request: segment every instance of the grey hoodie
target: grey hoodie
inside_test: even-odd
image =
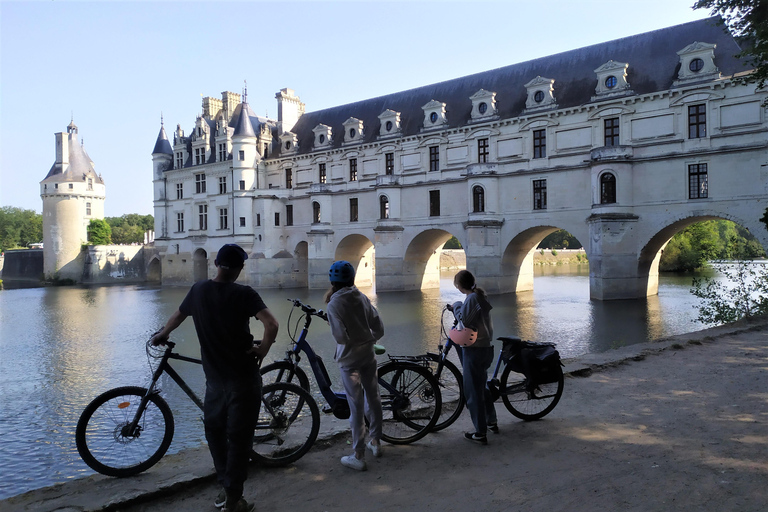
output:
[[[326,309],[328,319],[332,334],[337,343],[336,351],[334,359],[344,368],[355,368],[369,363],[375,360],[373,344],[384,335],[383,325],[376,309],[371,304],[368,298],[354,286],[349,286],[341,289],[333,294]]]

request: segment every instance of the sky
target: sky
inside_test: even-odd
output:
[[[709,12],[691,9],[694,0],[626,0],[366,1],[362,0],[279,2],[255,1],[148,1],[0,0],[0,205],[42,211],[39,187],[55,160],[54,133],[64,131],[73,119],[85,148],[106,183],[105,216],[112,217],[130,213],[152,214],[152,152],[162,120],[170,139],[177,123],[189,134],[200,111],[202,96],[221,97],[222,90],[240,93],[247,82],[249,104],[258,113],[277,119],[275,94],[284,87],[293,89],[310,112],[405,90],[707,17]]]

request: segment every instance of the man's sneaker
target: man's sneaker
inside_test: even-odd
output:
[[[366,446],[367,449],[370,450],[375,458],[378,458],[382,456],[382,448],[380,444],[377,445],[372,443],[372,441],[369,441]]]
[[[353,454],[341,458],[341,463],[345,466],[352,469],[359,471],[365,471],[367,468],[367,466],[364,459],[357,459],[355,455]]]
[[[225,506],[226,504],[226,490],[222,488],[218,495],[214,501],[214,506],[217,508],[221,508]]]
[[[492,433],[497,434],[499,433],[499,428],[497,424],[495,423],[491,423],[493,424],[488,424],[488,431],[489,429]]]
[[[465,439],[475,442],[482,445],[487,445],[487,439],[486,435],[482,434],[468,432],[464,434]]]
[[[222,512],[255,512],[255,504],[251,503],[250,505],[244,498],[240,498],[236,504],[231,510],[226,507],[222,508]]]

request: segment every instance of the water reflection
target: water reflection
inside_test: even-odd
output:
[[[0,291],[0,438],[4,439],[0,462],[5,471],[1,498],[91,472],[78,457],[74,444],[74,429],[81,410],[99,393],[120,385],[147,385],[151,371],[145,351],[145,341],[177,309],[188,288],[133,286],[23,288]],[[587,267],[537,267],[534,292],[491,296],[495,336],[516,335],[526,339],[554,341],[565,358],[701,328],[695,321],[695,299],[689,292],[690,278],[662,277],[658,296],[640,300],[602,302],[589,300],[589,281]],[[435,349],[439,341],[442,305],[464,298],[452,285],[452,276],[446,276],[439,289],[374,295],[372,289],[364,289],[381,312],[386,332],[383,342],[391,354],[415,354]],[[162,380],[163,393],[175,414],[177,431],[171,447],[172,452],[201,443],[203,434],[199,411],[171,380]],[[288,332],[301,328],[296,315],[288,322],[291,305],[286,299],[294,297],[321,309],[324,290],[263,290],[262,296],[281,324],[281,331],[270,357],[281,358],[289,345]],[[315,321],[309,334],[314,348],[323,356],[333,379],[338,382],[337,368],[332,359],[334,343],[326,324]],[[173,333],[179,352],[199,357],[199,347],[191,319]],[[203,392],[203,378],[200,366],[179,362],[174,366],[199,394]],[[254,332],[260,332],[258,321],[252,320]]]

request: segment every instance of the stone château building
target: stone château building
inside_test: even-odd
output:
[[[241,280],[258,287],[326,287],[330,262],[346,258],[358,268],[358,284],[375,283],[378,291],[418,289],[438,284],[440,248],[454,234],[466,251],[467,265],[490,292],[515,292],[533,287],[532,255],[538,242],[557,229],[566,229],[581,241],[589,257],[591,297],[601,299],[640,297],[657,292],[658,258],[671,236],[692,223],[713,218],[736,220],[768,246],[768,233],[758,221],[768,198],[766,109],[761,106],[767,92],[732,80],[752,70],[734,56],[740,51],[736,41],[713,19],[692,22],[351,104],[309,112],[291,88],[277,92],[278,120],[257,116],[244,97],[231,92],[205,99],[190,134],[178,127],[170,142],[162,125],[153,153],[155,230],[163,283],[189,283],[212,275],[215,252],[224,243],[237,242],[251,254]]]

